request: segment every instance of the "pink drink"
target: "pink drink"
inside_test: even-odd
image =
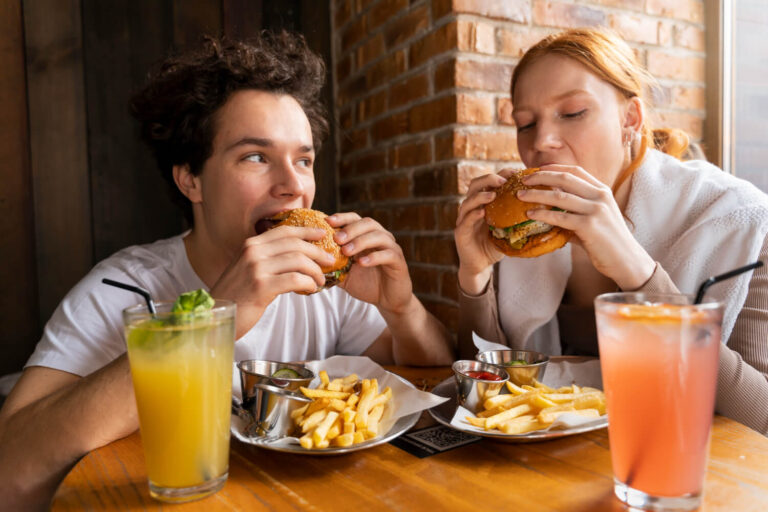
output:
[[[719,345],[721,338],[722,305],[715,303],[693,306],[683,305],[691,299],[685,296],[667,296],[651,297],[638,294],[607,294],[595,300],[601,365],[609,422],[609,433],[614,476],[617,481],[617,494],[625,502],[628,494],[648,495],[643,503],[628,503],[633,506],[663,505],[664,497],[675,498],[675,506],[692,507],[698,506],[703,484],[716,389]]]

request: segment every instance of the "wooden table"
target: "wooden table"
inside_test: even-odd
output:
[[[499,511],[504,510],[589,512],[628,510],[614,497],[607,429],[540,443],[515,444],[485,440],[422,459],[389,444],[344,455],[328,457],[288,454],[265,450],[232,440],[229,480],[218,493],[203,500],[180,505],[161,504],[149,496],[140,438],[135,434],[90,453],[79,462],[63,482],[54,498],[52,510],[152,510],[164,508],[176,511],[262,510],[355,511],[401,510],[414,511],[472,510]],[[706,479],[703,511],[768,511],[768,439],[738,423],[718,416],[714,422],[710,457]],[[429,389],[452,374],[448,368],[425,369],[393,367],[393,371],[414,382],[418,387]],[[432,419],[425,413],[417,427],[428,425]]]

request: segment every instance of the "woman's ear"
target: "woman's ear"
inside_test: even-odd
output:
[[[200,177],[192,174],[189,164],[182,165],[173,165],[173,175],[175,183],[183,195],[187,197],[192,204],[202,202],[202,187]]]
[[[636,96],[629,99],[626,104],[624,119],[623,129],[629,131],[639,133],[642,129],[645,115],[644,106],[639,97]]]

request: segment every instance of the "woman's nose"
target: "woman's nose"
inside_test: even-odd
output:
[[[539,123],[536,127],[536,132],[534,142],[534,148],[538,151],[546,151],[560,147],[561,143],[560,137],[555,128],[548,123]]]

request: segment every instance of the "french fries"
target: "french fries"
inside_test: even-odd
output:
[[[518,386],[511,382],[505,382],[510,394],[501,394],[487,398],[483,404],[484,409],[474,417],[465,417],[472,426],[488,430],[496,429],[507,434],[522,434],[549,427],[561,414],[570,413],[597,418],[605,413],[605,397],[602,391],[594,388],[582,387],[575,384],[554,389],[535,380],[532,385]]]
[[[306,396],[313,399],[311,403],[293,412],[291,416],[301,436],[299,440],[302,447],[306,449],[320,449],[332,446],[344,447],[353,445],[375,437],[379,434],[379,424],[386,408],[392,397],[392,390],[388,387],[380,392],[377,379],[366,379],[359,381],[358,376],[353,374],[343,378],[330,379],[325,370],[319,372],[321,383],[319,387],[314,389],[300,387],[301,392]]]

